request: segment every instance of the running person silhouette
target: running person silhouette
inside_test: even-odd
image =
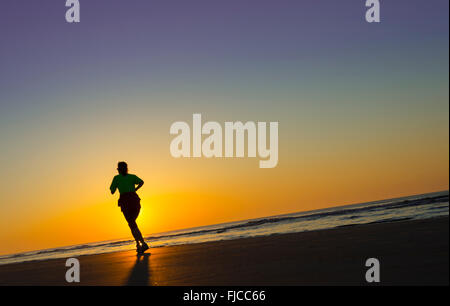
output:
[[[122,161],[118,163],[118,169],[119,174],[114,177],[110,187],[111,194],[115,193],[116,189],[119,189],[120,197],[118,201],[118,205],[121,209],[130,228],[133,236],[136,241],[137,253],[144,253],[149,247],[144,240],[136,222],[136,218],[138,217],[141,207],[140,203],[140,199],[136,192],[137,190],[141,188],[144,183],[140,178],[132,174],[128,174],[128,168],[127,163]]]

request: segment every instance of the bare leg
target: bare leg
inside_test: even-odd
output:
[[[142,254],[143,253],[147,250],[149,249],[149,247],[146,242],[145,242],[139,229],[136,224],[136,226],[132,228],[131,229],[132,233],[136,241],[136,246],[138,254]]]
[[[138,244],[139,243],[144,244],[145,242],[139,229],[136,224],[136,226],[132,227],[131,230],[132,234]]]
[[[136,246],[138,251],[144,251],[149,248],[147,244],[146,244],[142,235],[137,225],[136,220],[138,214],[138,210],[137,213],[132,215],[124,211],[124,215],[127,221],[132,234],[136,242]]]

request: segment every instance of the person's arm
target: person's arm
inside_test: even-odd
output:
[[[111,184],[110,188],[111,194],[114,194],[117,188],[117,186],[116,179],[114,178]]]
[[[136,175],[136,179],[135,184],[139,185],[135,188],[135,192],[136,191],[142,187],[144,183],[144,181],[138,177]]]
[[[142,187],[144,183],[143,181],[142,181],[138,183],[138,185],[135,190],[136,191]]]

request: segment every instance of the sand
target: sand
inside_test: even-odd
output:
[[[184,286],[207,285],[252,285],[256,286],[277,285],[365,285],[366,259],[372,257],[379,259],[381,267],[381,285],[449,285],[449,225],[448,216],[433,219],[362,225],[299,233],[272,235],[270,236],[157,248],[151,248],[151,255],[137,257],[135,251],[128,251],[96,255],[78,256],[81,267],[81,281],[78,285],[179,285]],[[0,266],[0,285],[76,285],[65,282],[65,259],[50,260],[4,265]]]

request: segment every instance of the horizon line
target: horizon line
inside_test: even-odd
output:
[[[406,195],[404,196],[374,200],[370,201],[354,203],[332,206],[325,208],[309,210],[301,211],[296,211],[266,216],[230,221],[212,224],[202,225],[193,227],[183,228],[168,231],[152,233],[143,236],[149,236],[168,233],[186,230],[189,230],[217,225],[221,225],[230,223],[237,222],[249,221],[257,219],[275,217],[288,215],[298,213],[302,213],[313,212],[330,209],[348,207],[346,206],[360,205],[378,202],[389,200],[395,200],[407,197],[420,196],[436,193],[450,192],[448,188],[447,190],[442,190],[423,193]],[[82,245],[86,244],[108,242],[118,241],[125,240],[129,240],[129,238],[122,237],[124,238],[119,238],[107,240],[85,242],[73,245],[56,246],[51,248],[38,249],[18,252],[16,253],[10,253],[0,254],[0,257],[16,255],[30,252],[43,251],[61,248],[73,247]]]

